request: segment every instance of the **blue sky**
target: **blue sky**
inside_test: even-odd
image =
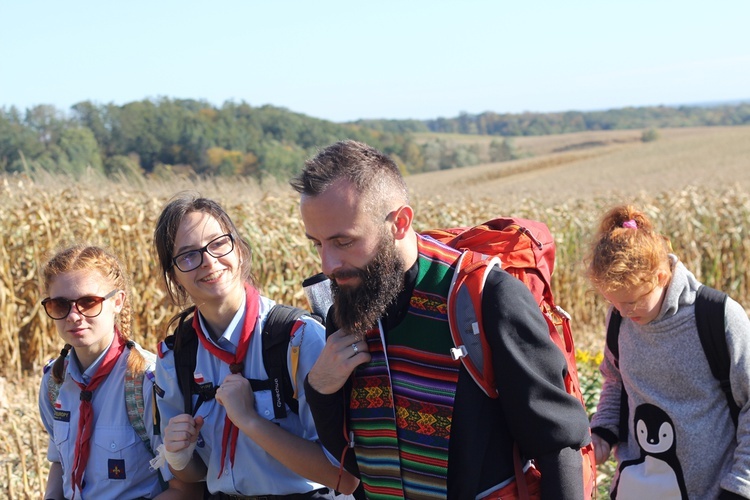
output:
[[[254,106],[270,104],[320,118],[341,122],[362,118],[427,119],[468,113],[585,110],[666,104],[681,104],[750,99],[750,1],[639,1],[473,1],[405,0],[353,1],[194,1],[186,0],[76,1],[0,0],[0,107],[51,104],[64,111],[79,101],[122,104],[146,98],[193,98],[219,105],[228,100],[244,101]]]

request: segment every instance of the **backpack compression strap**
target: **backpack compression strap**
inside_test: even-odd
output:
[[[721,389],[725,393],[731,417],[736,428],[740,409],[733,397],[730,380],[730,357],[726,341],[725,308],[727,295],[723,292],[704,285],[698,289],[695,305],[695,314],[700,340],[706,355],[713,376],[719,381]]]

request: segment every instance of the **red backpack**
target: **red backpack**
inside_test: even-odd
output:
[[[452,351],[455,359],[460,358],[468,372],[490,398],[498,398],[489,346],[482,327],[481,298],[487,275],[496,263],[524,283],[533,294],[546,320],[551,338],[563,353],[567,363],[567,373],[564,380],[566,391],[584,404],[576,366],[574,343],[570,327],[570,316],[554,302],[550,284],[555,261],[555,243],[547,226],[541,222],[517,218],[497,218],[477,226],[427,230],[421,233],[464,252],[460,258],[448,298],[448,311],[450,327],[455,347]],[[596,469],[593,444],[582,447],[585,498],[591,498],[595,493]],[[525,482],[521,480],[520,457],[516,452],[517,463],[516,472],[519,495],[522,499]]]

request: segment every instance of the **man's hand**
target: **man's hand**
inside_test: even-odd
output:
[[[322,394],[332,394],[342,388],[353,371],[360,365],[369,362],[371,358],[366,341],[359,341],[353,336],[341,330],[339,330],[328,337],[324,348],[308,375],[308,381],[311,387]]]

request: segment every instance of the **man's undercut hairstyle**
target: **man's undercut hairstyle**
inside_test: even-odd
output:
[[[374,216],[384,216],[383,210],[390,210],[393,203],[404,205],[409,203],[408,189],[397,165],[391,158],[371,146],[353,140],[345,140],[334,143],[322,150],[315,156],[306,161],[303,171],[290,181],[291,186],[301,195],[314,197],[324,192],[339,179],[344,179],[353,184],[362,196],[366,210],[372,212]]]

